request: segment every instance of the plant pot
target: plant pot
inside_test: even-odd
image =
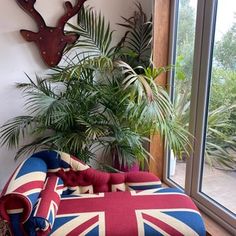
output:
[[[139,171],[140,169],[139,165],[137,161],[132,164],[133,165],[127,166],[129,165],[120,164],[118,159],[116,158],[113,160],[113,164],[114,168],[120,171],[125,172],[130,172]]]

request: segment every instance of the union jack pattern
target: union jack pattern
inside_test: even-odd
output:
[[[202,221],[198,211],[190,209],[182,208],[178,208],[174,209],[138,210],[135,211],[138,223],[138,236],[149,235],[167,235],[182,236],[187,235],[192,236],[203,235],[205,231],[203,224],[202,226]]]
[[[76,171],[82,171],[86,170],[90,168],[89,166],[83,163],[76,158],[69,154],[63,152],[55,151],[41,151],[43,152],[39,152],[32,155],[32,157],[36,157],[41,159],[44,160],[47,165],[48,170],[46,171],[53,173],[55,173],[61,170],[65,171],[66,172],[71,170]]]
[[[13,174],[3,191],[0,198],[0,214],[3,219],[11,223],[12,230],[16,233],[21,230],[28,229],[26,235],[47,235],[60,236],[64,235],[73,236],[77,235],[96,236],[121,236],[184,235],[188,236],[195,235],[205,236],[205,229],[203,221],[195,205],[190,198],[181,191],[173,188],[162,188],[160,180],[156,176],[146,172],[112,173],[106,173],[96,170],[81,162],[71,155],[55,151],[44,151],[34,154],[20,165]]]
[[[159,188],[157,189],[151,189],[143,191],[135,192],[131,192],[132,196],[145,196],[152,195],[159,196],[169,202],[172,198],[176,198],[176,202],[178,203],[178,207],[172,206],[174,207],[164,208],[165,204],[163,203],[160,205],[163,206],[159,209],[143,210],[136,210],[136,216],[138,220],[139,224],[138,223],[139,231],[139,235],[174,235],[178,236],[185,235],[205,235],[205,227],[201,216],[196,207],[192,202],[188,196],[183,193],[180,189],[174,188]],[[168,202],[172,204],[174,203]]]
[[[41,193],[33,215],[34,221],[35,223],[36,221],[36,227],[39,227],[41,230],[46,231],[50,226],[50,230],[52,228],[58,209],[60,202],[60,197],[62,193],[64,186],[62,179],[55,176],[50,176],[52,177],[47,178],[43,189]]]
[[[87,213],[63,214],[57,216],[53,229],[51,233],[51,236],[67,235],[67,236],[84,235],[104,235],[105,231],[105,217],[104,212],[89,212]]]
[[[127,183],[113,184],[111,187],[111,191],[113,192],[122,191],[126,191],[139,190],[154,189],[161,188],[161,181],[150,181],[148,182],[135,182]]]
[[[199,212],[189,197],[177,189],[171,188],[163,189],[155,189],[139,191],[123,192],[96,194],[83,194],[65,197],[61,198],[60,208],[57,214],[54,226],[52,230],[54,236],[67,235],[71,236],[78,235],[95,235],[99,236],[130,235],[148,236],[157,235],[173,235],[177,236],[184,235],[192,236],[197,235],[205,236],[205,227]],[[84,234],[88,232],[91,234]],[[82,234],[77,234],[79,232]]]
[[[141,190],[154,189],[161,188],[161,181],[154,181],[152,182],[138,182],[130,183],[126,183],[127,187],[127,190],[131,190],[129,191],[136,190]]]
[[[5,209],[1,209],[2,204],[0,204],[0,208],[3,212],[7,211],[8,214],[13,214],[23,212],[23,216],[22,221],[25,222],[29,217],[41,191],[45,182],[47,169],[46,165],[43,161],[36,158],[31,158],[26,160],[21,164],[19,166],[13,174],[8,183],[5,187],[2,193],[2,197],[0,201],[6,203]]]

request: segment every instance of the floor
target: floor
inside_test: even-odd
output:
[[[235,214],[236,214],[236,172],[231,172],[218,170],[207,165],[205,165],[204,170],[203,178],[202,191],[204,193],[214,200],[222,205],[231,211]],[[185,174],[186,164],[183,162],[177,162],[176,167],[175,174],[170,178],[173,180],[181,186],[184,186],[185,178]]]

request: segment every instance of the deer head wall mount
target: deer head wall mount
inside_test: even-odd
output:
[[[34,42],[37,46],[39,50],[44,62],[50,67],[56,66],[60,61],[62,57],[65,48],[67,44],[71,44],[75,43],[79,36],[75,34],[65,34],[64,29],[66,22],[72,17],[77,14],[83,5],[86,0],[78,0],[74,6],[68,1],[65,2],[65,6],[66,10],[65,14],[59,19],[56,27],[47,26],[43,18],[40,14],[34,7],[36,0],[16,0],[20,7],[24,10],[35,20],[38,27],[38,32],[34,32],[27,30],[20,30],[21,35],[23,36],[26,41],[30,42]]]

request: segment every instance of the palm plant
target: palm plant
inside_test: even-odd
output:
[[[16,86],[22,90],[26,100],[25,105],[29,115],[16,117],[6,122],[1,128],[1,143],[6,144],[10,147],[19,147],[21,139],[27,136],[33,137],[33,141],[21,147],[17,153],[16,157],[31,151],[39,149],[55,149],[71,153],[88,162],[91,158],[95,158],[96,151],[102,147],[104,157],[110,157],[118,159],[121,164],[129,165],[137,160],[143,165],[149,154],[143,146],[150,134],[159,132],[169,146],[174,150],[175,154],[180,156],[183,150],[187,152],[188,134],[173,118],[173,107],[165,89],[155,84],[159,74],[164,70],[150,67],[145,68],[142,63],[137,67],[133,67],[121,59],[127,58],[127,53],[121,48],[127,37],[115,47],[111,46],[113,33],[102,15],[97,13],[88,7],[79,12],[77,25],[69,25],[72,31],[82,36],[72,48],[75,53],[73,57],[66,57],[64,66],[56,67],[48,79],[36,78],[36,82],[29,78],[29,83],[21,83]],[[140,48],[149,47],[140,40],[136,41],[141,44]],[[139,54],[140,61],[144,58]],[[77,52],[77,48],[84,49]]]

